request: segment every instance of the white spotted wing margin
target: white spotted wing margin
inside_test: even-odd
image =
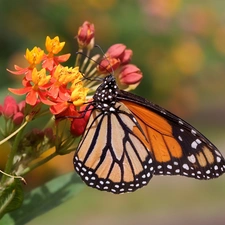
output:
[[[154,172],[154,164],[149,150],[144,143],[146,139],[140,127],[132,114],[123,103],[116,103],[113,109],[109,112],[104,112],[95,108],[91,114],[85,131],[74,157],[74,167],[76,171],[87,185],[100,190],[111,192],[117,194],[131,192],[146,185],[152,177]]]

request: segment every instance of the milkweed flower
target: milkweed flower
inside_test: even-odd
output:
[[[52,71],[54,67],[63,62],[66,62],[69,58],[71,54],[66,54],[58,56],[54,56],[57,54],[62,50],[65,44],[65,42],[61,42],[59,41],[59,37],[57,36],[52,39],[48,36],[46,38],[45,46],[48,53],[49,54],[45,54],[43,58],[42,67],[48,69],[46,70]]]
[[[31,75],[34,68],[39,64],[40,64],[43,59],[44,55],[44,51],[39,48],[35,46],[32,50],[26,49],[26,53],[24,57],[26,57],[25,58],[29,64],[29,66],[25,68],[20,67],[16,65],[14,65],[14,67],[16,71],[14,71],[7,69],[9,72],[15,75],[25,75],[25,76],[27,80],[31,80]]]
[[[33,106],[34,105],[37,103],[38,99],[39,99],[45,104],[49,105],[54,104],[54,103],[48,100],[47,91],[47,89],[50,85],[49,81],[50,81],[51,76],[46,74],[46,70],[44,68],[39,71],[38,72],[36,68],[34,68],[31,75],[31,81],[30,81],[25,78],[24,78],[23,82],[24,88],[16,89],[9,88],[9,92],[10,91],[15,94],[20,95],[26,94],[26,103]]]
[[[23,68],[15,66],[16,71],[7,70],[16,75],[24,75],[22,82],[22,88],[17,89],[9,88],[12,93],[19,95],[25,95],[25,103],[34,107],[39,102],[49,107],[50,113],[58,118],[58,115],[63,115],[67,112],[67,118],[71,118],[74,117],[74,121],[77,121],[77,126],[79,131],[75,131],[75,127],[76,122],[72,122],[72,133],[82,134],[80,127],[81,121],[88,121],[86,120],[82,120],[78,123],[78,117],[81,117],[80,109],[89,101],[91,100],[94,93],[99,84],[99,79],[101,79],[109,73],[113,73],[118,81],[118,85],[121,89],[130,90],[135,88],[140,82],[142,78],[142,73],[135,65],[129,64],[133,53],[131,49],[128,49],[123,43],[113,44],[101,58],[100,55],[89,56],[91,48],[93,49],[95,29],[93,24],[87,21],[85,21],[79,28],[76,36],[79,48],[82,49],[82,54],[85,55],[85,48],[88,56],[84,60],[80,60],[81,54],[77,54],[78,59],[75,67],[63,66],[62,63],[67,61],[71,54],[58,55],[63,49],[65,45],[65,42],[61,42],[58,36],[51,38],[47,35],[45,43],[46,52],[39,47],[35,46],[32,50],[27,49],[25,57],[30,66]],[[72,106],[75,110],[70,110]]]

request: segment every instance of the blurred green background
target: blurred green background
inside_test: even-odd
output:
[[[44,0],[35,1],[23,0],[0,0],[0,71],[1,75],[0,90],[0,102],[8,94],[7,87],[14,87],[19,84],[15,77],[6,72],[6,68],[13,69],[14,64],[23,66],[21,59],[27,48],[32,49],[35,45],[43,48],[46,36],[53,37],[57,35],[66,43],[63,53],[74,53],[68,64],[73,65],[77,48],[75,38],[78,27],[86,20],[95,24],[96,34],[96,42],[106,51],[108,47],[115,43],[123,43],[134,52],[132,62],[142,70],[144,77],[142,82],[135,92],[164,107],[191,123],[209,138],[225,154],[225,45],[225,2],[220,0],[139,0],[135,1],[127,0],[122,1],[116,0]],[[132,194],[118,195],[101,192],[85,187],[79,195],[73,198],[66,203],[28,223],[29,225],[44,224],[77,224],[88,225],[134,224],[170,225],[187,224],[198,225],[225,224],[225,182],[224,177],[210,181],[200,181],[179,177],[154,177],[148,186]],[[73,170],[72,155],[58,157],[47,165],[37,170],[26,178],[30,187],[35,187],[59,174]],[[7,156],[5,152],[1,150],[0,164],[4,165]]]

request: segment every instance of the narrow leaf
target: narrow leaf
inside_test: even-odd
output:
[[[23,201],[23,192],[22,188],[21,181],[17,179],[14,179],[11,184],[7,183],[9,184],[6,188],[1,191],[0,196],[0,214],[1,216],[8,212],[12,211],[20,207]]]
[[[73,196],[79,193],[79,192],[83,186],[83,183],[79,177],[73,172],[68,174],[60,176],[50,181],[42,186],[37,188],[26,194],[22,207],[17,210],[6,215],[0,222],[0,224],[9,225],[22,225],[27,223],[33,219],[45,213],[62,204]]]

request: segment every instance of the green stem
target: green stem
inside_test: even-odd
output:
[[[9,154],[9,157],[6,164],[5,171],[3,171],[7,174],[10,174],[13,164],[13,160],[19,145],[23,132],[24,129],[23,129],[27,123],[25,122],[20,130],[19,128],[17,131],[18,133],[15,138],[12,148]],[[1,181],[3,183],[5,182],[8,176],[4,175],[3,174]],[[19,130],[19,133],[18,131]]]
[[[27,121],[15,131],[11,134],[1,141],[0,140],[0,145],[4,143],[14,136],[15,135],[20,131],[27,125]]]
[[[56,152],[55,152],[53,153],[42,160],[38,161],[40,162],[35,163],[29,167],[26,168],[18,175],[23,176],[36,168],[47,162],[59,154]]]
[[[76,66],[80,66],[80,62],[81,58],[82,55],[78,53],[76,57],[75,66],[76,68]],[[77,51],[83,53],[83,49],[82,50],[81,48]]]

